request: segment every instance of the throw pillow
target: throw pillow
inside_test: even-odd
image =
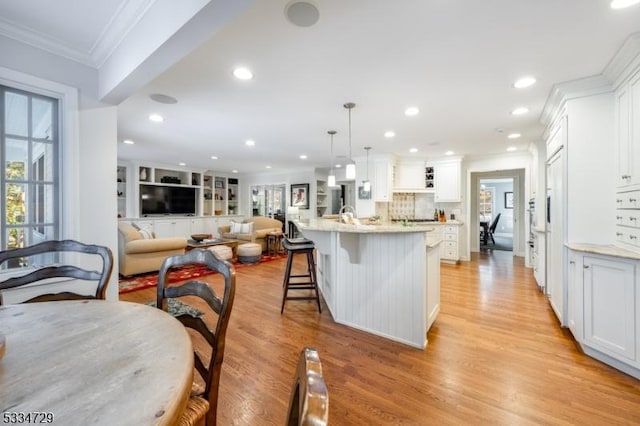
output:
[[[242,224],[234,221],[231,221],[230,233],[235,234],[241,233],[242,228]]]
[[[140,236],[144,239],[153,239],[154,237],[153,232],[148,229],[144,228],[142,228],[139,230]]]
[[[251,222],[247,223],[242,223],[241,226],[241,232],[239,233],[247,234],[251,234],[253,231],[253,223]]]

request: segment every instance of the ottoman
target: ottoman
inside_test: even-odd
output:
[[[233,253],[232,248],[224,245],[216,245],[211,247],[207,249],[211,251],[219,258],[225,260],[231,260],[233,256]]]
[[[247,243],[237,246],[237,255],[239,263],[254,263],[259,261],[261,256],[262,250],[261,244],[253,243]]]

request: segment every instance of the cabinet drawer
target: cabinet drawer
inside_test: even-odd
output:
[[[445,247],[445,250],[452,249],[458,250],[457,249],[458,246],[456,241],[444,241],[443,243]]]
[[[453,249],[449,248],[445,248],[443,255],[443,259],[444,258],[452,260],[457,260],[458,258],[458,252],[457,248]]]
[[[444,233],[458,234],[458,226],[452,225],[447,225],[443,228],[445,228]]]
[[[444,236],[444,240],[447,241],[456,241],[457,243],[457,234],[453,234],[445,233]]]
[[[619,209],[631,209],[640,208],[640,191],[631,191],[627,192],[620,192],[616,194],[616,207]]]
[[[640,210],[618,210],[616,213],[616,224],[629,227],[640,228]]]
[[[637,247],[640,247],[640,229],[621,226],[616,226],[616,240],[626,244],[630,244]]]

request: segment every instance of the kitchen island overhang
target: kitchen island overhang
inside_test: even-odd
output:
[[[427,225],[409,227],[396,224],[370,225],[348,225],[325,219],[312,219],[296,222],[297,229],[307,238],[314,241],[317,251],[317,272],[318,286],[333,318],[336,322],[421,349],[427,346],[427,333],[439,312],[440,306],[440,278],[439,239],[429,237],[434,228]]]

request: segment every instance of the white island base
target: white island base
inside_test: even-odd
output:
[[[405,228],[395,225],[381,227],[344,225],[321,220],[313,220],[308,223],[298,223],[298,228],[305,237],[314,241],[317,251],[317,273],[318,285],[333,318],[336,322],[415,347],[423,350],[427,344],[427,333],[440,310],[440,276],[439,241],[429,241],[427,229]]]

